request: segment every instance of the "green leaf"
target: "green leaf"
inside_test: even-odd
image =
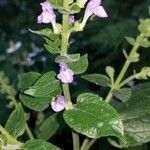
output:
[[[55,73],[51,71],[51,72],[46,73],[36,81],[36,83],[24,92],[25,94],[35,97],[40,97],[38,98],[42,97],[40,98],[46,97],[50,98],[55,97],[61,93],[61,88],[59,80],[56,80],[55,77],[56,74]]]
[[[44,85],[55,80],[56,73],[52,71],[48,72],[44,74],[35,82],[34,87],[39,87],[46,86]]]
[[[113,95],[120,100],[124,102],[126,102],[131,96],[132,90],[129,88],[121,88],[123,89],[113,90]]]
[[[50,28],[46,28],[41,30],[36,31],[29,29],[29,31],[35,34],[41,35],[45,37],[50,38],[53,34],[52,30]]]
[[[85,72],[87,70],[88,66],[88,55],[87,54],[83,56],[81,56],[79,60],[71,63],[68,63],[68,67],[76,73],[74,74],[81,74]]]
[[[47,107],[48,109],[49,104],[52,100],[52,98],[38,98],[23,94],[21,94],[20,97],[22,103],[27,107],[33,110],[38,111],[42,111],[46,109]]]
[[[124,130],[124,135],[125,133],[127,143],[125,144],[124,145],[121,141],[119,144],[123,147],[126,147],[140,145],[144,143],[146,143],[150,141],[150,82],[148,83],[146,83],[135,86],[133,90],[132,91],[132,95],[131,97],[120,110],[120,114],[123,122]]]
[[[89,74],[87,75],[83,75],[82,78],[88,81],[96,84],[102,86],[106,87],[110,86],[111,82],[110,84],[110,80],[107,76],[100,74]]]
[[[10,134],[11,135],[14,137],[16,137],[16,138],[22,135],[23,134],[25,130],[25,126],[26,120],[24,111],[21,105],[22,104],[18,104],[18,106],[11,114],[5,126],[5,128]]]
[[[63,7],[63,0],[48,0],[53,7],[53,8],[58,9]]]
[[[53,54],[55,54],[59,53],[59,51],[58,46],[57,48],[53,42],[52,41],[50,45],[44,44],[45,49],[49,52]]]
[[[61,93],[61,89],[60,82],[57,80],[55,80],[51,82],[46,84],[47,85],[41,86],[43,87],[38,86],[37,88],[37,86],[33,86],[29,88],[29,89],[24,92],[25,94],[35,97],[39,98],[43,98],[45,97],[50,98],[55,97]]]
[[[123,140],[124,140],[123,132],[123,128],[121,120],[119,117],[119,115],[115,109],[107,103],[104,101],[102,101],[102,98],[97,95],[90,93],[84,93],[80,95],[77,100],[78,103],[76,104],[72,110],[66,110],[64,113],[64,118],[67,124],[77,132],[81,133],[91,138],[96,138],[108,136],[115,136]]]
[[[45,97],[50,98],[55,97],[61,93],[61,89],[59,81],[55,80],[57,81],[55,81],[48,83],[42,87],[38,87],[34,86],[30,87],[29,89],[24,92],[25,94],[35,97],[39,98],[43,98]]]
[[[27,141],[24,145],[20,147],[21,149],[22,150],[60,150],[60,149],[52,144],[40,139],[36,139],[38,140],[31,140]]]
[[[57,121],[57,116],[58,115],[54,114],[52,115],[45,120],[42,124],[39,129],[38,137],[39,139],[48,140],[54,135],[57,130],[59,126],[58,122]]]
[[[73,3],[70,7],[70,14],[72,14],[79,13],[81,9],[81,8],[77,3]]]
[[[29,72],[27,73],[23,73],[19,75],[18,76],[18,81],[19,79],[18,86],[19,90],[22,92],[29,88],[31,86],[39,79],[41,75],[39,73],[33,72]]]
[[[79,60],[80,58],[80,54],[75,54],[69,55],[69,54],[66,56],[58,56],[55,60],[56,63],[64,62],[65,63],[71,63]]]
[[[129,44],[133,46],[135,43],[135,39],[131,37],[125,37],[125,38]]]
[[[59,52],[60,48],[60,42],[61,42],[59,38],[57,38],[53,41],[46,38],[46,44],[44,44],[45,47],[47,51],[53,54],[54,54],[60,53],[60,50]]]

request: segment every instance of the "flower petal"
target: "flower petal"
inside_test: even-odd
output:
[[[58,112],[62,110],[66,107],[66,104],[64,96],[58,96],[55,101],[52,101],[51,104],[51,108],[56,112]]]
[[[97,6],[99,7],[96,7],[93,11],[95,15],[99,17],[104,18],[108,17],[107,13],[106,12],[102,6]]]
[[[67,69],[67,65],[62,62],[58,65],[60,66],[60,71],[58,75],[57,74],[57,78],[61,80],[61,82],[66,83],[64,84],[71,83],[73,82],[73,78],[74,72],[68,68]]]
[[[48,1],[44,1],[46,2],[40,3],[42,7],[42,13],[38,16],[37,21],[39,23],[49,23],[55,21],[56,16],[52,7]]]
[[[37,20],[39,20],[36,22],[41,23],[48,23],[52,22],[55,18],[55,16],[45,11],[44,11],[38,16]]]

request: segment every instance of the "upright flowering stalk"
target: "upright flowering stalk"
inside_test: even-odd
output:
[[[38,16],[37,21],[37,23],[43,23],[47,24],[48,23],[52,23],[53,29],[54,29],[54,33],[57,33],[56,18],[56,16],[52,7],[50,3],[46,0],[45,2],[39,4],[42,6],[42,13]]]
[[[81,24],[80,29],[83,29],[86,23],[90,16],[94,14],[95,15],[102,18],[108,17],[106,12],[102,6],[100,6],[101,4],[101,0],[90,0],[90,1],[87,5],[84,16],[83,20]]]
[[[63,83],[67,84],[68,83],[72,83],[73,82],[73,78],[74,72],[67,67],[65,63],[61,62],[59,65],[60,67],[60,71],[58,75],[57,76],[58,80],[59,78]]]

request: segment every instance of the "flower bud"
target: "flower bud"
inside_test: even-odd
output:
[[[135,78],[141,80],[139,79],[143,79],[147,80],[148,78],[149,76],[150,78],[150,67],[146,67],[142,68],[141,72],[136,74],[135,73]]]

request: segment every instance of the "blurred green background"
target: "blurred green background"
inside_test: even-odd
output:
[[[115,67],[117,73],[119,72],[125,59],[122,53],[123,48],[128,52],[130,51],[131,47],[126,41],[124,37],[127,36],[136,37],[138,33],[138,29],[137,29],[139,18],[146,18],[150,17],[150,0],[103,0],[102,3],[107,12],[109,17],[106,19],[93,18],[91,22],[89,20],[88,24],[83,32],[73,34],[70,40],[71,44],[69,52],[72,53],[77,53],[79,52],[83,54],[88,53],[90,65],[87,71],[89,73],[105,73],[105,67],[109,65]],[[49,70],[52,70],[57,67],[54,63],[54,57],[50,54],[44,50],[43,43],[44,41],[41,37],[34,35],[28,31],[29,27],[31,29],[37,30],[51,25],[45,25],[37,24],[36,19],[39,14],[41,9],[39,4],[40,0],[24,0],[0,0],[0,71],[4,71],[9,78],[12,85],[17,89],[17,74],[24,72],[31,71],[36,71],[41,73],[45,72]],[[75,97],[83,91],[94,91],[105,95],[105,89],[94,86],[82,80],[78,77],[76,77],[76,80],[71,89],[73,97]],[[131,74],[135,68],[138,72],[143,66],[150,66],[150,50],[142,48],[140,50],[141,55],[140,58],[140,62],[132,65],[129,69],[127,75]],[[0,122],[4,124],[10,112],[6,107],[7,103],[4,96],[0,96]],[[106,149],[109,150],[114,149],[109,145],[105,139],[97,142],[95,146],[95,150],[102,150]],[[148,144],[143,145],[145,146],[127,149],[130,150],[148,150]],[[59,145],[66,145],[66,149],[71,149],[67,146],[70,137],[68,135],[68,129],[65,129],[66,137],[68,140],[65,144],[59,143]],[[55,139],[61,140],[63,139],[61,134],[58,135],[51,140],[55,143],[58,143]],[[77,15],[76,18],[77,19],[82,15]],[[35,115],[35,112],[32,112],[33,116]]]

